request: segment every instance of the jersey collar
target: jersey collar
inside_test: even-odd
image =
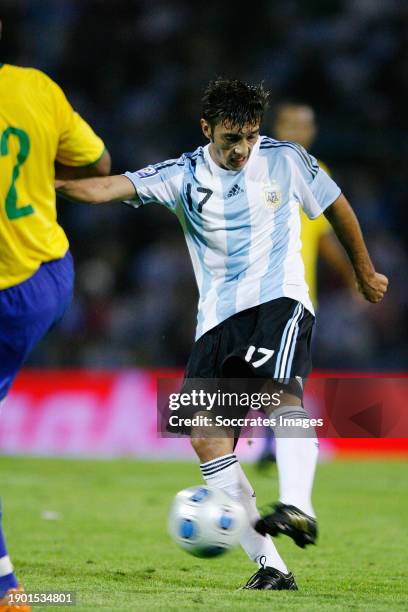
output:
[[[209,149],[210,143],[203,147],[204,154],[204,158],[209,167],[210,167],[211,173],[220,176],[235,176],[241,173],[245,173],[252,162],[254,157],[258,151],[260,145],[261,137],[260,135],[257,141],[253,148],[249,159],[246,165],[240,170],[228,170],[223,168],[217,164],[215,162],[212,158]]]

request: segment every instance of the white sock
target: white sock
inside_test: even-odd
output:
[[[281,407],[272,414],[273,418],[278,420],[278,424],[273,428],[276,438],[276,458],[279,476],[280,502],[295,506],[311,517],[315,517],[311,499],[313,483],[318,455],[318,442],[314,428],[305,429],[301,427],[284,427],[279,424],[279,417],[291,419],[311,418],[302,406]]]
[[[258,534],[252,526],[260,516],[256,506],[256,498],[253,490],[234,453],[228,454],[200,465],[203,476],[207,484],[224,490],[234,499],[241,502],[245,509],[250,523],[241,537],[240,544],[251,560],[257,562],[259,567],[264,566],[272,567],[288,574],[288,569],[278,553],[270,537]]]
[[[8,555],[5,556],[1,558],[0,559],[0,577],[7,576],[12,573],[14,568]]]

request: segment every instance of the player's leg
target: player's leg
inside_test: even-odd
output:
[[[24,359],[24,354],[21,348],[25,343],[20,343],[19,350],[16,347],[19,343],[12,331],[16,331],[10,323],[10,314],[9,304],[17,305],[14,301],[15,293],[10,297],[10,290],[0,291],[0,407],[0,416],[5,407],[6,396],[19,369]],[[0,606],[5,606],[7,602],[7,596],[14,589],[18,588],[18,581],[8,553],[3,526],[3,506],[1,496],[2,491],[0,491]]]
[[[247,589],[270,590],[296,590],[297,588],[293,575],[288,570],[277,550],[269,535],[262,535],[256,532],[253,526],[261,518],[256,503],[256,494],[241,466],[239,465],[241,488],[241,496],[240,500],[247,512],[249,519],[250,525],[244,533],[241,539],[241,545],[249,557],[258,564],[259,569],[248,581],[244,588]]]
[[[192,445],[200,460],[200,466],[204,479],[209,485],[222,489],[235,499],[240,501],[254,521],[259,516],[256,507],[256,500],[253,496],[253,489],[244,475],[234,451],[235,445],[234,432],[224,432],[224,436],[220,437],[202,427],[194,427],[190,432]],[[186,370],[186,377],[183,391],[191,390],[196,386],[202,387],[204,380],[207,392],[212,387],[213,392],[217,390],[217,380],[220,375],[227,377],[222,370],[222,364],[233,349],[237,339],[234,332],[236,321],[228,320],[205,334],[194,345]],[[292,574],[286,574],[287,570],[272,541],[269,537],[260,536],[250,523],[242,538],[241,544],[249,557],[257,563],[260,568],[248,583],[246,588],[257,589],[296,589]],[[256,313],[243,313],[240,317],[240,333],[245,331],[246,327],[254,324],[250,320]],[[201,416],[208,416],[208,412],[202,412]],[[201,379],[197,386],[195,383],[196,379]],[[242,317],[246,319],[242,325]],[[265,565],[266,559],[270,566]]]
[[[315,431],[313,427],[306,429],[300,426],[284,426],[285,419],[290,419],[293,423],[295,419],[309,420],[309,415],[303,407],[300,398],[286,393],[280,407],[271,414],[277,423],[273,428],[276,439],[276,457],[279,479],[279,501],[262,519],[257,521],[256,526],[257,531],[262,534],[268,533],[274,536],[282,533],[290,536],[300,548],[315,543],[317,532],[316,519],[311,499],[314,478],[318,456],[318,444]],[[275,386],[271,386],[268,392],[273,393]]]
[[[69,252],[61,259],[42,264],[35,274],[22,283],[0,291],[0,402],[5,399],[20,369],[34,347],[53,326],[60,320],[72,298],[74,275],[72,258]]]
[[[11,589],[17,588],[18,582],[14,572],[12,564],[8,555],[5,538],[3,531],[2,520],[2,502],[0,498],[0,600],[4,597],[5,593]]]
[[[55,323],[62,315],[71,298],[73,285],[73,268],[71,255],[68,253],[63,259],[43,265],[32,277],[20,284],[0,291],[0,395],[1,409],[5,410],[6,396],[19,370],[30,352],[35,345]],[[2,514],[0,509],[0,606],[5,605],[5,598],[8,591],[18,588],[18,583],[7,551],[2,522]],[[22,611],[29,610],[28,606],[15,608]],[[11,611],[15,607],[11,607],[6,609]]]
[[[258,565],[259,569],[250,579],[244,588],[263,590],[276,590],[297,589],[294,578],[285,565],[270,537],[257,533],[253,526],[260,518],[256,505],[256,498],[255,493],[239,463],[238,459],[234,452],[234,439],[232,435],[221,438],[211,437],[211,431],[203,431],[204,428],[194,428],[192,432],[191,443],[200,460],[200,468],[204,479],[208,485],[221,489],[244,506],[248,517],[248,525],[241,537],[240,544],[250,559]]]
[[[228,373],[239,372],[237,376],[243,376],[242,371],[243,366],[250,372],[245,375],[253,380],[266,379],[269,388],[262,389],[272,396],[279,391],[280,403],[278,412],[272,413],[272,417],[291,418],[309,418],[302,405],[303,391],[302,380],[297,377],[307,377],[311,367],[310,344],[314,318],[301,303],[289,298],[279,298],[256,307],[256,324],[247,340],[237,345],[239,349],[231,352],[224,367]],[[293,538],[298,545],[302,546],[315,541],[317,532],[315,518],[311,502],[311,493],[318,453],[314,429],[282,428],[279,419],[274,431],[276,442],[276,456],[279,478],[281,500],[274,512],[269,514],[263,521],[257,521],[256,528],[260,533],[274,535],[278,533],[285,533]]]
[[[30,612],[31,608],[30,606],[23,605],[15,606],[11,605],[9,597],[12,597],[14,593],[23,591],[23,588],[19,584],[11,561],[7,549],[5,536],[3,528],[3,514],[2,499],[0,494],[0,611],[11,612],[15,610],[19,610],[19,612]],[[1,417],[1,411],[5,403],[4,398],[0,402],[0,419]],[[0,362],[2,357],[1,344],[0,346]],[[0,388],[2,382],[0,377]]]
[[[0,611],[11,612],[14,610],[19,610],[19,612],[30,612],[31,608],[25,605],[14,606],[10,604],[9,597],[15,593],[23,591],[22,587],[19,585],[7,550],[5,538],[3,531],[2,518],[2,501],[0,497]],[[0,411],[1,407],[2,402],[0,402]]]
[[[301,405],[295,406],[283,406],[272,414],[277,421],[274,431],[276,435],[276,443],[279,479],[280,497],[280,503],[298,507],[301,511],[310,516],[315,517],[312,501],[312,489],[318,457],[318,443],[314,427],[304,428],[291,426],[289,432],[287,427],[280,425],[283,419],[311,419],[308,413]]]

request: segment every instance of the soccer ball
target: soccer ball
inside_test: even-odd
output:
[[[194,556],[206,558],[220,555],[238,544],[242,533],[248,523],[247,515],[243,506],[220,489],[207,486],[194,486],[181,491],[174,497],[169,516],[169,532],[176,544]]]

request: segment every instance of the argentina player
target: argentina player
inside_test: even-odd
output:
[[[198,378],[247,377],[269,379],[271,392],[278,381],[287,381],[280,405],[272,416],[308,418],[302,403],[302,380],[311,369],[310,347],[314,313],[305,279],[301,250],[299,208],[303,208],[310,220],[325,214],[349,255],[360,290],[369,302],[379,302],[386,292],[388,280],[374,269],[352,208],[336,184],[300,145],[259,136],[260,125],[267,102],[267,95],[262,86],[250,86],[239,81],[218,80],[210,83],[204,94],[201,127],[208,144],[178,158],[123,175],[77,181],[57,181],[56,186],[68,198],[97,204],[114,200],[128,200],[135,208],[151,203],[161,203],[177,216],[183,228],[199,290],[196,340],[186,370],[186,380]],[[203,429],[190,431],[192,444],[200,460],[202,474],[208,484],[223,489],[246,507],[251,524],[241,539],[242,547],[259,568],[243,588],[272,590],[297,589],[294,578],[279,555],[269,535],[287,534],[301,547],[315,542],[317,529],[311,494],[318,452],[316,436],[303,437],[300,429],[287,437],[277,424],[275,431],[277,442],[276,456],[279,474],[280,500],[271,514],[260,519],[252,489],[234,453],[234,437],[208,437]],[[200,414],[197,407],[189,415]]]

